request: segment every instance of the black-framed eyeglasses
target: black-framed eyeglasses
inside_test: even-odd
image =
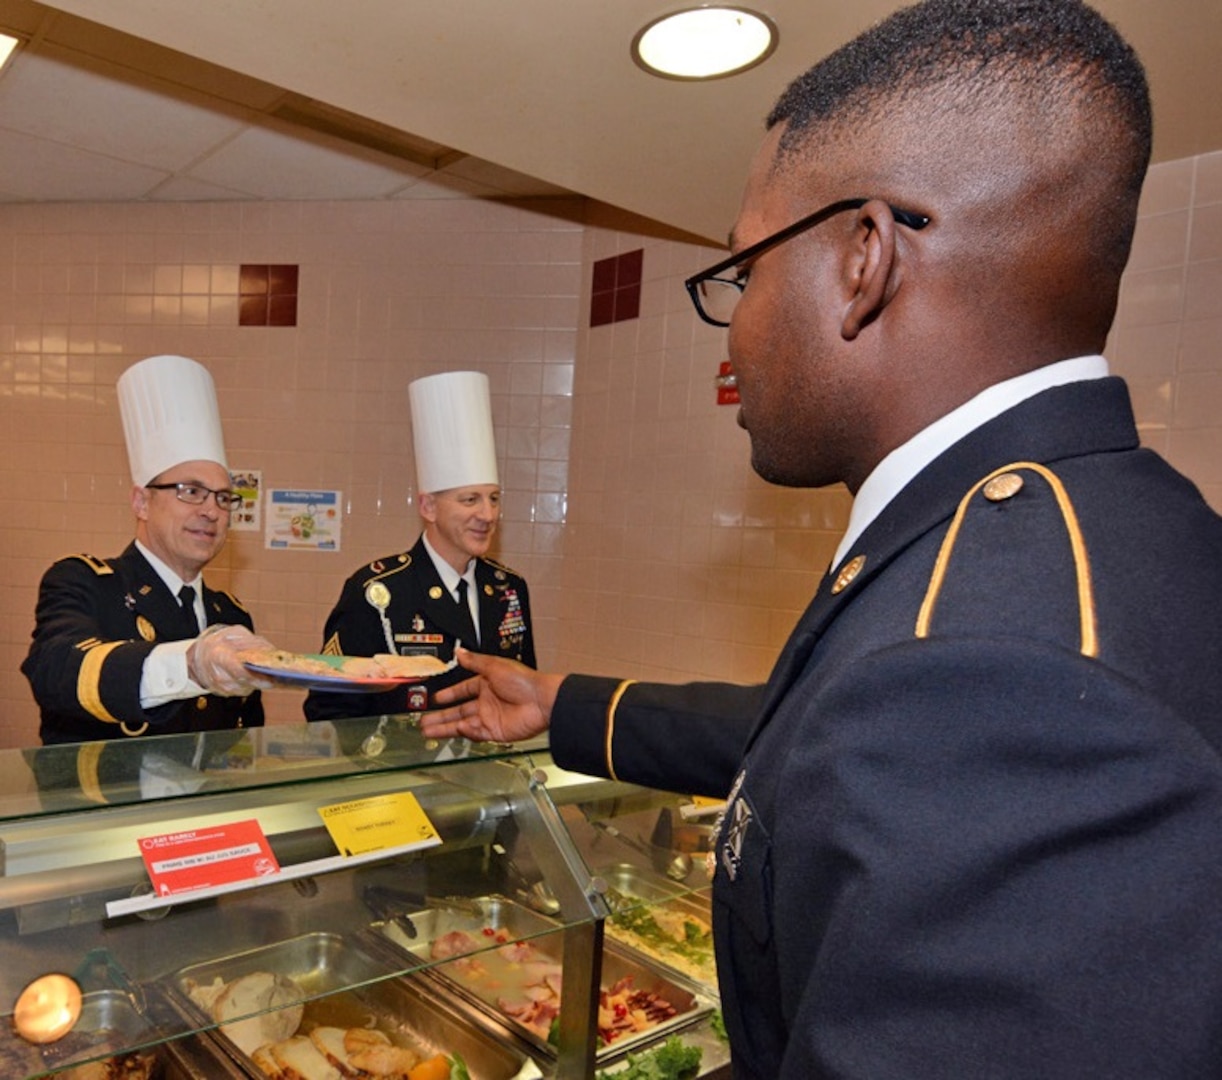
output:
[[[219,509],[228,512],[237,509],[242,503],[243,497],[240,493],[229,490],[215,490],[196,483],[179,482],[171,483],[145,484],[146,488],[156,490],[174,490],[178,500],[192,505],[203,505],[211,494]]]
[[[685,286],[700,318],[713,326],[728,327],[735,307],[747,283],[747,277],[740,273],[733,277],[721,277],[725,272],[748,263],[764,252],[812,228],[836,214],[861,208],[871,199],[853,198],[833,202],[686,280]],[[889,205],[895,221],[916,231],[925,228],[931,220],[928,216]]]

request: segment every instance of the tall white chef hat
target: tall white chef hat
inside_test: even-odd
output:
[[[143,485],[173,466],[186,461],[202,460],[215,462],[228,469],[214,383],[207,369],[194,360],[174,355],[161,355],[145,359],[128,368],[118,379],[117,391],[133,484]]]
[[[419,492],[436,492],[464,486],[499,483],[491,410],[489,380],[484,373],[463,371],[441,373],[416,380],[408,385],[418,486]]]

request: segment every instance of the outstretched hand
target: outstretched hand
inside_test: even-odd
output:
[[[435,692],[433,699],[441,708],[423,713],[420,727],[426,736],[433,738],[461,736],[477,741],[514,742],[535,736],[547,729],[556,695],[564,676],[540,673],[516,661],[458,649],[456,655],[460,667],[475,673],[476,677]]]
[[[215,624],[206,628],[194,641],[187,652],[188,673],[195,682],[209,692],[221,696],[246,696],[256,689],[267,689],[273,685],[269,680],[250,671],[244,663],[252,652],[275,649],[271,642],[253,633],[244,626]]]

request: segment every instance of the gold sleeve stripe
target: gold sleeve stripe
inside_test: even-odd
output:
[[[98,770],[100,757],[106,744],[104,740],[82,745],[78,753],[77,766],[79,787],[85,797],[96,803],[105,804],[107,800],[102,792]]]
[[[1088,552],[1073,505],[1062,483],[1053,472],[1041,464],[1030,462],[1018,462],[999,468],[982,479],[970,489],[961,501],[941,546],[926,594],[918,614],[916,625],[916,637],[923,638],[928,636],[935,606],[945,578],[950,559],[970,501],[990,480],[1001,474],[1025,469],[1035,472],[1045,479],[1055,496],[1070,543],[1074,561],[1080,630],[1080,651],[1083,656],[1094,657],[1098,654],[1097,622]]]
[[[101,721],[119,724],[119,719],[109,713],[101,701],[100,682],[102,667],[108,655],[124,642],[116,641],[89,650],[84,657],[78,674],[77,687],[78,699],[83,708]]]
[[[638,680],[623,680],[617,687],[612,696],[606,710],[605,743],[605,757],[609,777],[614,780],[620,779],[615,770],[613,759],[613,743],[616,713],[620,701],[627,689]]]
[[[335,656],[339,656],[343,655],[339,640],[338,632],[335,632],[327,641],[323,647],[321,655]]]

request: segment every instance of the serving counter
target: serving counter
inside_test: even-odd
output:
[[[0,1014],[0,1075],[6,1077],[236,1078],[291,1074],[290,1061],[405,1056],[461,1060],[473,1080],[588,1077],[610,1073],[671,1037],[701,1049],[701,1076],[727,1074],[707,932],[706,828],[687,824],[677,797],[562,771],[551,762],[545,741],[503,745],[425,740],[409,717],[387,717],[0,752]],[[44,991],[62,984],[80,989],[70,1026],[56,1023]]]

